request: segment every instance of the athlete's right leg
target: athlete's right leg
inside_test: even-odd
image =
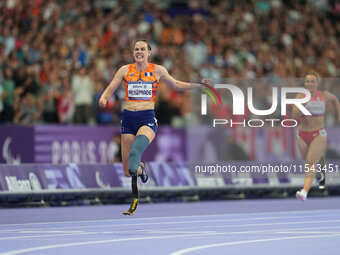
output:
[[[128,211],[124,211],[123,214],[128,215],[132,215],[135,211],[137,207],[139,198],[139,194],[137,184],[137,180],[140,169],[141,168],[138,169],[137,174],[131,175],[129,169],[129,159],[132,146],[136,138],[136,136],[132,134],[122,134],[121,137],[121,143],[122,149],[121,147],[122,155],[123,167],[125,176],[129,177],[131,176],[131,182],[133,199],[129,209]]]
[[[125,176],[130,177],[129,168],[129,156],[131,148],[135,140],[135,135],[131,134],[121,134],[121,148],[122,158],[123,168]]]
[[[152,141],[155,136],[155,131],[148,126],[141,126],[138,131],[134,142],[131,147],[128,160],[128,171],[131,176],[132,180],[131,180],[133,200],[128,211],[123,212],[123,214],[128,215],[132,215],[136,210],[138,204],[139,198],[139,193],[138,188],[137,177],[141,168],[141,158],[144,151]],[[146,182],[147,178],[146,179],[144,182]]]
[[[128,215],[132,215],[136,210],[138,203],[139,197],[138,184],[137,179],[139,174],[143,183],[147,182],[148,177],[141,161],[142,155],[155,136],[157,128],[157,124],[153,110],[145,110],[136,112],[124,111],[123,119],[122,124],[122,133],[131,133],[135,136],[132,143],[132,137],[129,141],[129,148],[126,148],[124,154],[124,161],[125,159],[124,168],[125,174],[131,176],[131,183],[133,200],[130,207],[128,211],[122,213]],[[130,125],[123,126],[123,124],[127,123],[128,121]]]
[[[298,136],[297,141],[298,147],[301,154],[301,156],[304,161],[305,162],[308,150],[308,146],[302,138]],[[308,192],[303,189],[296,191],[296,197],[301,200],[305,200]],[[304,165],[303,168],[304,170]]]
[[[308,151],[308,147],[306,143],[305,143],[301,137],[298,137],[297,140],[298,147],[301,154],[302,159],[305,160],[306,160],[306,156]]]
[[[324,153],[326,149],[327,142],[327,138],[326,136],[318,135],[310,144],[306,158],[306,163],[309,168],[310,171],[307,172],[304,184],[304,188],[307,192],[309,191],[311,187],[316,174],[316,166],[315,164],[319,162]]]
[[[306,157],[306,165],[305,167],[307,170],[305,174],[304,182],[304,186],[302,190],[297,192],[296,197],[302,200],[305,200],[314,180],[316,175],[316,163],[318,163],[322,157],[324,153],[326,148],[327,138],[326,136],[318,135],[311,143],[309,146],[308,151]]]

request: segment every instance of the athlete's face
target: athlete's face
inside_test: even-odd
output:
[[[134,50],[134,58],[136,62],[147,62],[149,55],[150,57],[151,51],[149,51],[147,43],[143,41],[139,41],[135,43]]]
[[[318,81],[317,76],[309,74],[311,75],[306,75],[304,83],[305,87],[311,92],[315,92],[317,89],[318,85]]]

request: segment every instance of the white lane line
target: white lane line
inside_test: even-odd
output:
[[[0,241],[6,240],[10,240],[25,239],[36,238],[53,237],[59,237],[68,236],[72,236],[75,234],[56,234],[52,235],[40,235],[24,236],[20,236],[4,237],[0,238]],[[82,235],[87,234],[89,233],[79,233],[76,235]]]
[[[34,229],[36,230],[32,229],[34,230],[22,230],[17,232],[17,233],[22,234],[55,234],[70,234],[83,233],[83,231],[75,230],[77,231],[71,230],[50,230],[42,229],[44,230]]]
[[[263,226],[281,225],[302,224],[306,224],[313,223],[311,224],[324,223],[330,223],[339,222],[340,220],[325,220],[323,221],[307,221],[283,222],[261,223],[253,223],[233,225],[221,225],[199,226],[188,226],[184,228],[168,228],[168,231],[177,231],[175,232],[185,231],[187,232],[195,228],[199,228],[201,230],[205,228],[209,228],[205,232],[213,231],[219,228],[233,227],[242,228],[240,227]],[[74,230],[70,233],[62,233],[63,232],[52,230],[50,231],[46,229],[41,230],[37,229],[29,230],[30,229],[19,230],[19,234],[20,233],[48,233],[52,232],[57,233],[61,233],[63,234],[57,235],[46,235],[24,236],[16,236],[6,237],[0,238],[0,240],[7,240],[24,239],[45,237],[72,236],[76,236],[78,231]],[[79,235],[84,235],[84,234],[88,235],[99,234],[121,234],[129,232],[132,230],[121,230],[117,231],[111,231],[91,232],[79,233]],[[250,232],[245,231],[231,232],[234,233],[241,233],[239,234],[246,233],[255,233],[264,232],[263,231],[254,231]],[[141,231],[159,231],[156,229],[145,229]],[[333,228],[335,227],[325,226],[325,229]],[[140,230],[134,230],[138,232],[142,230]],[[323,229],[320,227],[316,229]],[[18,233],[18,232],[11,232],[12,233]],[[259,218],[253,218],[254,220]],[[228,220],[233,222],[234,220]],[[178,221],[177,224],[181,224]],[[198,233],[203,233],[202,231]]]
[[[123,233],[131,233],[131,230],[124,230],[122,231],[109,231],[93,232],[77,231],[73,233],[56,234],[50,234],[36,235],[20,236],[0,237],[0,241],[7,240],[11,240],[37,238],[54,237],[73,236],[75,237],[79,235],[104,235],[108,234],[113,235],[120,235]],[[191,232],[187,231],[189,232],[187,233],[212,233],[217,231],[205,231],[195,232],[191,231]],[[150,233],[146,230],[134,230],[134,232],[141,233],[139,232],[146,233]],[[175,234],[179,231],[174,231]],[[46,240],[50,240],[48,239],[46,238]]]
[[[192,252],[200,250],[218,247],[230,246],[237,245],[253,243],[267,242],[276,241],[288,240],[299,239],[323,238],[328,238],[336,236],[340,236],[340,234],[331,234],[329,235],[312,235],[300,236],[284,237],[276,238],[260,239],[248,240],[240,241],[228,242],[205,245],[204,245],[188,248],[179,250],[172,253],[169,255],[183,255]]]
[[[211,224],[218,222],[222,223],[225,222],[231,223],[238,222],[242,222],[245,220],[236,219],[233,219],[229,220],[218,220],[195,221],[173,222],[167,222],[161,223],[163,222],[152,223],[144,224],[146,223],[135,224],[131,224],[109,225],[104,227],[116,227],[121,226],[119,227],[136,226],[142,226],[147,225],[145,226],[154,225],[176,225],[191,224],[188,228],[188,229],[197,227],[202,228],[210,228],[213,226],[209,225],[205,225],[201,226],[197,225],[191,225],[194,223],[213,223]],[[340,218],[339,220],[333,220],[311,221],[305,221],[283,222],[260,223],[237,224],[214,225],[213,227],[219,228],[232,227],[247,227],[256,226],[285,225],[296,224],[325,223],[329,223],[340,222]],[[85,226],[83,227],[73,227],[73,229],[87,228]],[[266,218],[262,219],[266,221]],[[281,219],[284,220],[287,218]],[[57,229],[61,229],[63,228],[59,228]]]
[[[123,227],[127,227],[131,226],[136,227],[141,226],[164,225],[177,225],[182,224],[205,223],[212,223],[221,222],[219,223],[227,222],[225,223],[234,222],[254,221],[257,220],[273,220],[277,219],[282,220],[290,219],[301,218],[301,216],[287,216],[285,217],[265,217],[251,218],[243,219],[245,218],[227,219],[214,219],[204,220],[182,221],[177,221],[155,222],[151,222],[131,223],[115,224],[97,225],[75,226],[54,226],[52,230],[65,230],[70,229],[74,230],[78,229],[105,228],[109,228],[116,227],[114,228]],[[11,231],[30,230],[26,228],[27,229],[12,229],[0,230],[0,233]],[[317,218],[321,216],[315,215],[304,215],[303,218]],[[336,216],[340,216],[340,214],[328,214],[327,217]],[[251,226],[249,222],[248,224],[238,225],[236,226]],[[215,227],[224,227],[228,225],[226,225],[219,225]],[[41,231],[48,230],[48,228],[42,228]],[[202,227],[211,227],[210,225],[208,226],[199,226]],[[229,225],[232,227],[237,225]],[[252,223],[255,224],[257,223]]]
[[[150,231],[146,231],[146,233],[151,234],[176,234],[174,233],[181,234],[202,234],[200,233],[205,234],[219,234],[218,232],[214,231],[161,231],[154,230]]]
[[[283,234],[340,234],[340,232],[336,232],[332,231],[333,232],[327,231],[326,232],[320,231],[281,231],[276,233]]]
[[[250,213],[232,213],[204,215],[177,216],[167,216],[155,217],[135,218],[129,219],[125,216],[119,219],[113,219],[91,220],[65,221],[45,222],[18,223],[10,224],[0,224],[0,228],[8,226],[15,226],[38,225],[62,224],[72,223],[70,224],[79,223],[97,223],[104,222],[102,223],[109,222],[120,222],[124,221],[131,222],[132,220],[141,221],[149,220],[168,219],[189,218],[193,218],[197,217],[200,218],[204,217],[208,217],[231,216],[229,217],[238,216],[243,216],[247,217],[251,215],[276,215],[303,214],[303,215],[310,214],[320,213],[335,212],[340,212],[340,209],[327,209],[323,210],[312,210],[304,211],[302,210],[278,212],[272,212]]]
[[[309,224],[328,223],[333,223],[340,222],[340,220],[325,220],[323,221],[305,221],[287,222],[282,222],[264,223],[252,223],[248,224],[230,225],[226,225],[208,226],[188,226],[187,230],[189,230],[196,227],[203,228],[218,228],[243,227],[262,226],[281,225],[302,224]]]
[[[310,234],[315,233],[320,234],[325,233],[323,234],[330,233],[340,233],[340,232],[335,232],[309,231],[312,230],[320,230],[324,229],[328,230],[333,229],[339,229],[340,226],[330,226],[328,227],[295,228],[283,229],[270,229],[264,230],[242,231],[227,232],[205,231],[163,231],[137,230],[136,232],[140,233],[142,232],[145,234],[192,234],[188,237],[193,238],[197,238],[207,234],[210,235],[218,235],[253,234],[259,233],[270,234],[287,234],[306,233]],[[10,237],[6,237],[0,238],[0,240],[13,240],[22,239],[39,238],[39,240],[43,240],[42,238],[50,237],[57,238],[55,237],[73,236],[75,237],[81,235],[101,235],[110,234],[119,235],[123,232],[132,232],[129,230],[127,231],[116,231],[94,232],[85,232],[79,233],[79,232],[63,234],[47,235],[24,236]]]
[[[203,220],[181,221],[177,221],[155,222],[143,222],[137,223],[117,224],[113,224],[102,226],[99,227],[125,227],[132,226],[134,227],[139,226],[143,226],[148,225],[146,226],[157,225],[176,225],[183,224],[202,223],[231,222],[243,222],[249,220],[253,221],[254,220],[265,220],[282,219],[282,217],[264,217],[260,218],[240,219],[213,219]],[[93,228],[97,228],[100,226],[92,225],[90,226],[79,226],[57,227],[53,228],[56,229],[60,229],[58,230],[71,228],[74,229],[80,229],[87,228],[85,229]],[[301,216],[297,216],[295,217],[291,217],[292,218],[301,218]],[[315,217],[313,214],[312,216],[308,216],[311,217]],[[290,217],[286,217],[286,218],[290,218]],[[2,232],[1,229],[0,232]]]
[[[229,233],[234,234],[238,234],[259,233],[263,233],[267,232],[269,233],[279,231],[295,231],[314,230],[319,230],[326,229],[324,230],[333,229],[339,229],[340,227],[340,226],[326,226],[322,227],[315,227],[293,228],[283,229],[277,228],[262,230],[243,231],[231,232],[227,232]],[[186,228],[171,228],[168,230],[180,230],[187,231],[190,229]],[[208,231],[215,231],[212,229]]]
[[[0,253],[0,255],[15,255],[44,250],[51,249],[71,247],[88,245],[101,244],[120,242],[128,241],[149,240],[166,239],[177,238],[196,237],[203,236],[220,235],[231,234],[228,232],[224,232],[222,233],[204,233],[196,234],[170,235],[162,236],[156,235],[158,236],[140,237],[130,238],[114,239],[93,241],[79,242],[50,245],[33,247],[9,251]],[[333,234],[331,235],[318,235],[320,236],[313,235],[302,237],[301,236],[295,237],[287,237],[266,239],[254,240],[241,241],[228,243],[216,244],[208,245],[209,247],[204,246],[204,248],[208,248],[216,246],[225,246],[245,243],[265,241],[281,240],[288,239],[314,238],[328,237],[335,236],[340,236],[340,234]],[[193,247],[189,249],[197,249],[197,247]],[[187,253],[187,249],[184,249],[186,254]],[[177,252],[184,252],[181,250]],[[175,255],[175,253],[171,254]]]
[[[40,246],[15,250],[0,253],[0,255],[15,255],[38,251],[50,249],[62,248],[80,246],[88,245],[101,244],[120,242],[128,241],[149,240],[165,239],[178,238],[182,238],[196,236],[202,236],[217,235],[214,233],[205,233],[203,234],[192,234],[174,235],[158,236],[160,235],[154,236],[145,237],[127,238],[117,239],[101,240],[95,241],[77,242],[60,244],[52,245]],[[220,234],[225,234],[223,233],[217,233]]]
[[[120,235],[123,233],[131,233],[131,230],[128,230],[124,231],[111,231],[95,232],[91,232],[77,231],[73,233],[55,234],[32,235],[26,236],[16,236],[4,237],[0,237],[0,241],[5,240],[13,240],[22,239],[39,238],[54,237],[73,236],[75,237],[79,235],[104,235],[108,234],[115,235]],[[137,230],[134,232],[140,232],[147,233],[147,231],[145,230]],[[203,232],[199,232],[202,233],[211,233],[215,231],[205,231]]]

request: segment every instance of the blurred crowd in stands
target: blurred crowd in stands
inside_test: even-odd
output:
[[[135,38],[146,38],[152,46],[151,61],[165,66],[176,79],[187,81],[200,81],[202,77],[211,77],[217,84],[228,78],[246,78],[267,77],[272,79],[301,77],[310,69],[316,70],[323,77],[338,77],[340,73],[340,0],[232,0],[182,1],[74,0],[70,1],[62,0],[1,0],[0,7],[0,123],[35,124],[57,123],[118,124],[124,91],[120,90],[114,95],[105,109],[98,108],[97,103],[99,96],[112,78],[114,73],[120,66],[133,61],[131,44]],[[157,107],[157,115],[160,123],[180,127],[186,124],[190,110],[190,91],[178,91],[161,84]],[[327,88],[340,98],[340,84],[333,83]]]

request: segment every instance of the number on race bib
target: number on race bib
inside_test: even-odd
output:
[[[152,84],[138,83],[130,83],[132,84],[128,84],[128,95],[129,99],[140,100],[151,100],[152,96]]]

